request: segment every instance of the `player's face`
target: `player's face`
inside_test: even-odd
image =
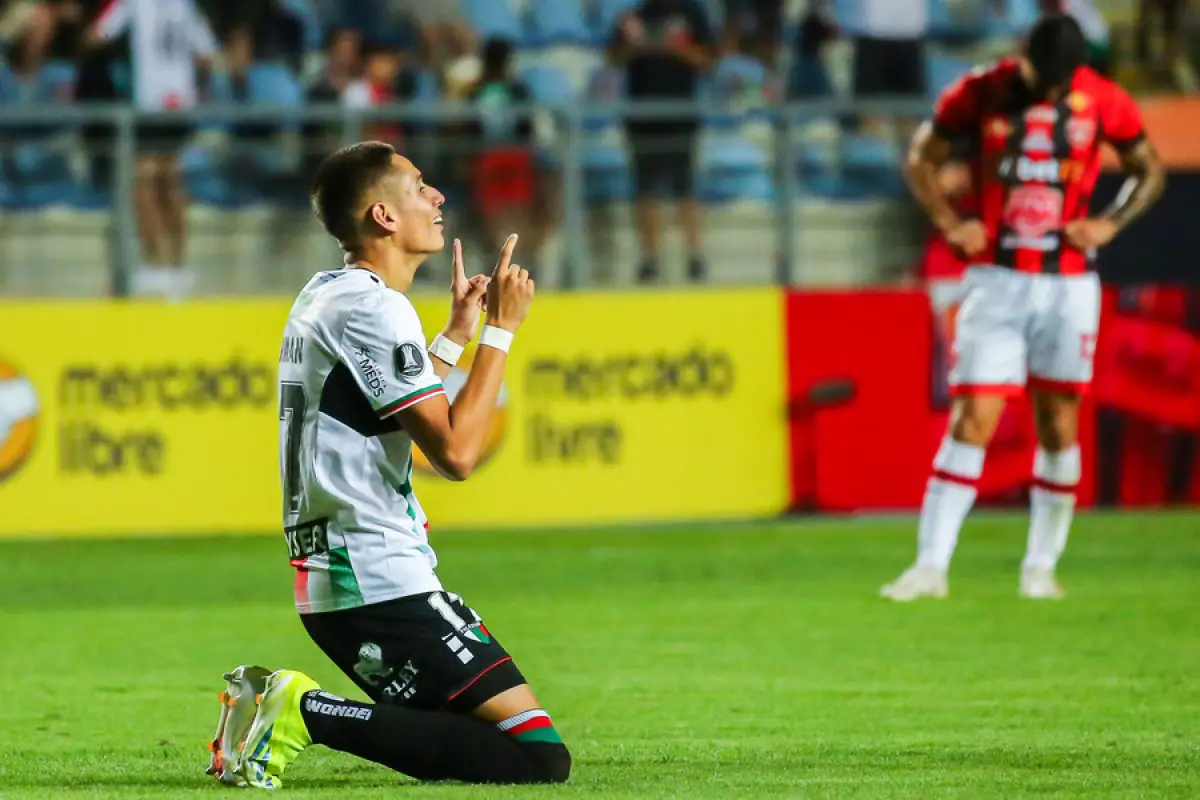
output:
[[[397,231],[405,250],[414,253],[436,253],[444,249],[445,241],[442,220],[442,207],[446,199],[437,189],[425,183],[423,176],[412,163],[402,156],[396,155],[393,160],[398,174],[394,184],[398,196],[394,198],[398,224]]]

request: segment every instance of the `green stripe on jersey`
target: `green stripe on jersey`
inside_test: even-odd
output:
[[[391,403],[378,411],[379,415],[384,416],[404,406],[408,403],[420,397],[445,390],[443,386],[440,382],[408,394]]]
[[[363,597],[350,561],[347,548],[343,547],[330,548],[328,574],[332,594],[336,607],[343,608],[363,605]]]

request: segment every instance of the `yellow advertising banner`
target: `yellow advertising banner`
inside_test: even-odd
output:
[[[414,485],[434,529],[444,526],[559,526],[680,519],[742,518],[782,512],[787,498],[783,300],[775,290],[697,291],[673,293],[553,295],[539,297],[513,348],[486,461],[466,483],[450,483],[433,474],[418,453]],[[0,535],[105,535],[269,531],[281,526],[276,365],[288,301],[202,302],[176,306],[148,303],[0,303],[0,501]],[[428,335],[440,330],[446,318],[448,299],[416,301]],[[451,397],[467,374],[457,369],[445,382]]]

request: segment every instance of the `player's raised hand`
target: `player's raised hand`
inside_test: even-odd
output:
[[[461,240],[455,239],[453,245],[453,261],[451,289],[451,310],[449,323],[443,335],[459,344],[464,344],[473,338],[478,328],[490,278],[485,275],[477,275],[470,278],[466,277]]]
[[[1107,245],[1115,236],[1118,229],[1116,223],[1111,220],[1103,218],[1089,218],[1070,221],[1065,227],[1064,235],[1068,242],[1074,247],[1080,250],[1086,251]]]
[[[981,220],[969,219],[961,222],[947,232],[946,237],[948,242],[965,256],[969,258],[983,253],[988,248],[988,232]]]
[[[487,290],[487,306],[488,324],[503,328],[511,332],[516,330],[524,320],[528,313],[535,293],[535,283],[527,271],[511,261],[519,237],[514,234],[509,236],[502,250]]]

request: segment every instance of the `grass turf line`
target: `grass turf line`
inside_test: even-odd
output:
[[[1200,797],[1200,622],[1200,518],[1190,515],[1081,517],[1060,574],[1070,595],[1062,604],[1019,601],[1014,592],[1026,525],[1020,517],[991,517],[968,523],[955,564],[949,601],[898,606],[875,600],[874,592],[912,558],[913,523],[882,520],[787,523],[664,531],[624,529],[570,535],[457,533],[436,537],[446,586],[463,594],[516,657],[575,755],[575,776],[566,787],[417,786],[381,768],[316,747],[289,772],[286,798],[343,798],[412,797],[1047,797]],[[307,639],[290,606],[290,571],[278,537],[0,543],[0,665],[9,687],[0,709],[0,798],[212,798],[219,787],[202,773],[224,668],[250,661],[304,669],[333,691],[359,696]]]

